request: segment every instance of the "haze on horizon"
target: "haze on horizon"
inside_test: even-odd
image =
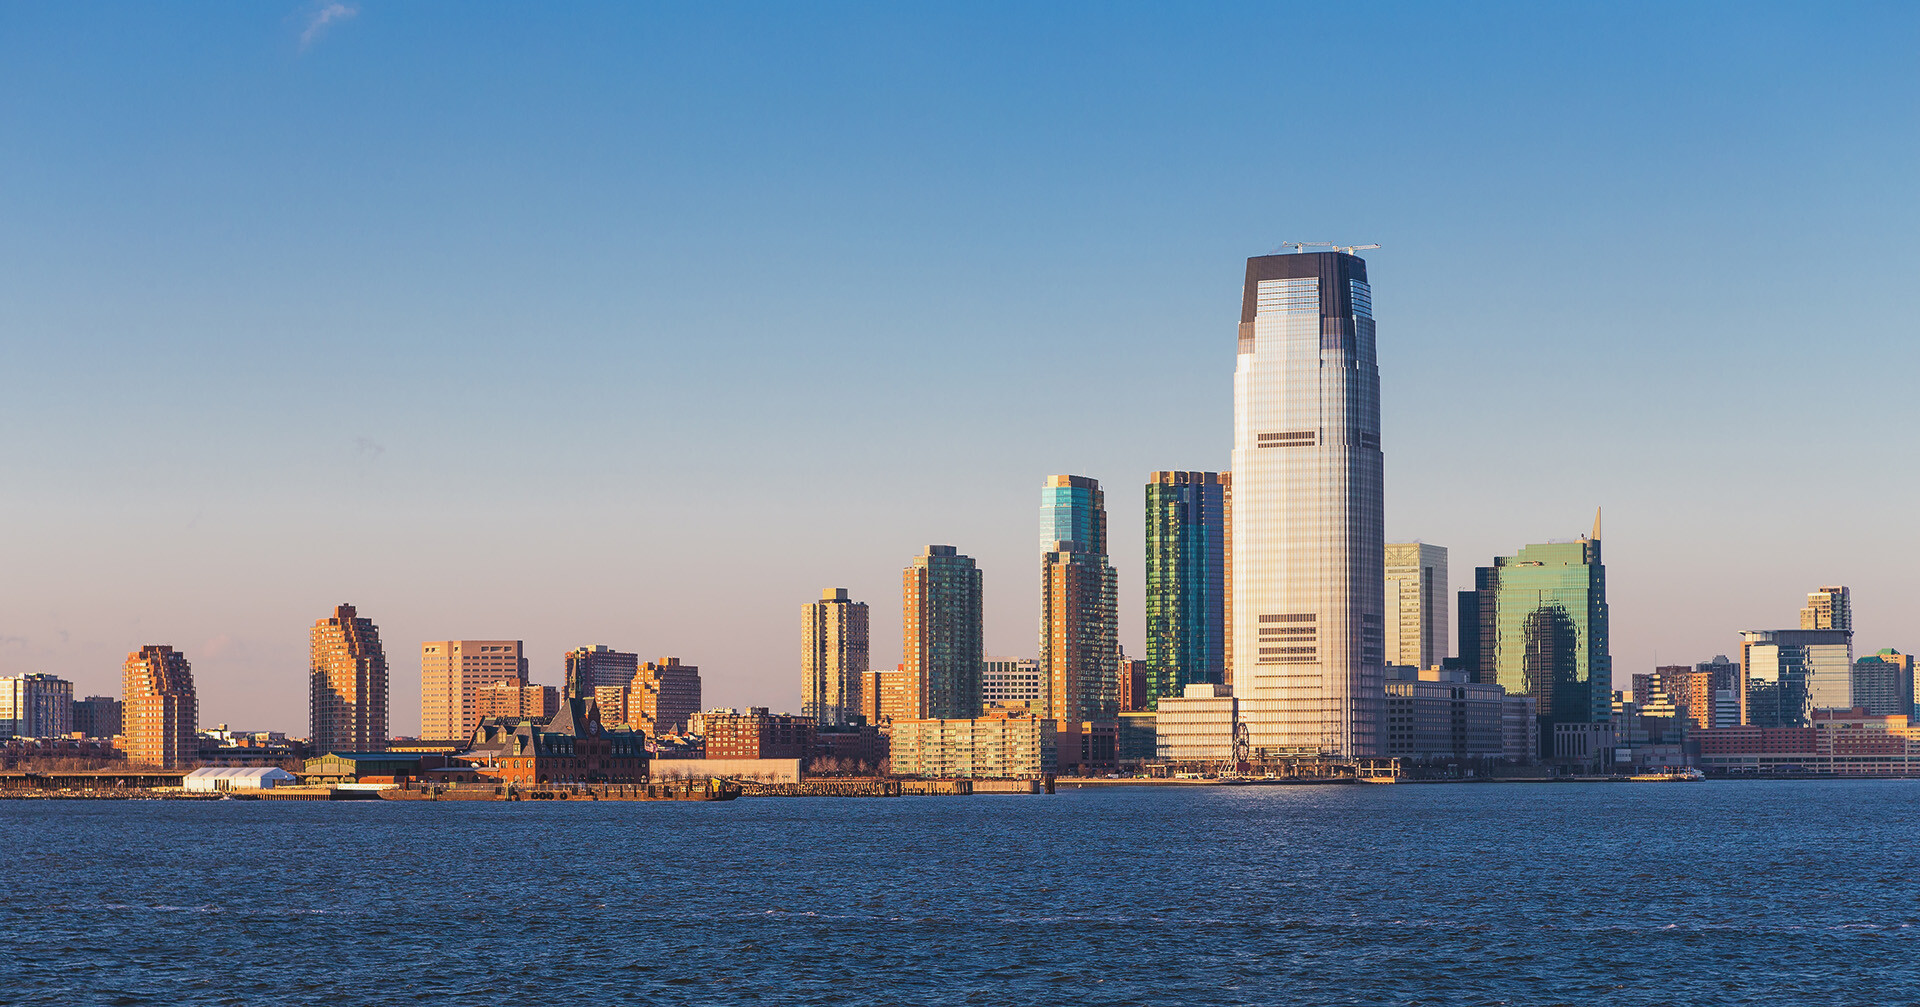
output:
[[[138,4],[0,7],[0,502],[0,674],[54,672],[83,694],[118,694],[123,655],[145,643],[173,643],[193,661],[203,723],[305,733],[308,627],[343,601],[378,623],[392,670],[392,729],[417,727],[419,642],[452,637],[525,639],[535,681],[558,685],[564,649],[596,642],[700,665],[709,705],[798,707],[799,606],[834,585],[871,604],[876,666],[898,661],[900,569],[927,543],[952,544],[981,563],[990,654],[1035,653],[1039,487],[1048,473],[1092,475],[1106,487],[1127,651],[1142,654],[1142,486],[1150,470],[1228,467],[1235,332],[1244,260],[1296,239],[1367,243],[1379,333],[1389,538],[1447,545],[1454,588],[1526,543],[1579,536],[1604,505],[1615,676],[1735,653],[1740,629],[1792,627],[1808,590],[1851,586],[1859,651],[1920,648],[1915,451],[1920,12],[1908,5],[993,7],[806,6],[516,8],[339,2],[183,9]]]

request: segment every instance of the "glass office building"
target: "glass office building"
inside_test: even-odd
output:
[[[1742,669],[1744,681],[1743,724],[1761,727],[1811,727],[1815,709],[1849,709],[1854,705],[1852,693],[1853,664],[1851,630],[1823,629],[1807,630],[1749,631],[1742,634]]]
[[[1448,549],[1416,541],[1407,543],[1393,543],[1385,545],[1386,629],[1387,663],[1423,669],[1439,666],[1448,654]]]
[[[1381,756],[1385,708],[1382,456],[1374,322],[1365,261],[1349,253],[1327,252],[1254,257],[1247,261],[1236,368],[1231,547],[1233,689],[1253,756],[1318,755],[1358,758]]]
[[[1142,709],[1154,709],[1160,697],[1182,695],[1187,684],[1224,684],[1227,643],[1225,636],[1226,565],[1225,502],[1224,484],[1218,472],[1153,472],[1145,489],[1146,696]]]
[[[1476,569],[1477,642],[1461,649],[1476,654],[1477,667],[1469,669],[1479,682],[1502,685],[1509,694],[1534,698],[1544,756],[1549,756],[1556,723],[1602,723],[1610,721],[1612,681],[1605,571],[1601,556],[1600,523],[1597,514],[1592,536],[1572,542],[1524,546],[1514,557],[1497,557],[1493,566]]]

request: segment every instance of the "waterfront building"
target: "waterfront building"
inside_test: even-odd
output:
[[[1155,713],[1154,729],[1157,759],[1183,766],[1222,767],[1237,763],[1236,733],[1240,720],[1239,705],[1227,686],[1196,682],[1185,687],[1180,696],[1160,697]]]
[[[743,713],[730,711],[701,714],[706,759],[809,759],[814,753],[817,726],[813,718],[785,713],[773,714],[765,707],[754,707]]]
[[[1116,760],[1122,766],[1135,766],[1158,758],[1156,711],[1150,710],[1122,711],[1119,716],[1116,738]]]
[[[701,708],[702,686],[698,666],[683,664],[677,656],[666,656],[641,666],[630,684],[632,696],[629,701],[628,722],[651,736],[685,733],[690,717]],[[636,721],[633,707],[636,703],[639,708]]]
[[[562,696],[554,686],[525,684],[517,680],[508,679],[490,683],[475,690],[474,709],[478,719],[521,719],[546,720],[558,714]],[[624,722],[624,717],[616,723]]]
[[[1255,257],[1247,261],[1236,370],[1232,521],[1233,689],[1255,753],[1366,758],[1380,755],[1384,711],[1384,529],[1379,391],[1374,326],[1365,261],[1348,253],[1329,252]]]
[[[343,604],[313,625],[310,632],[310,699],[309,740],[316,751],[379,751],[388,743],[388,670],[377,627],[369,619],[358,616],[354,606]]]
[[[1850,593],[1846,586],[1823,586],[1807,595],[1807,604],[1800,612],[1800,630],[1834,630],[1851,632]]]
[[[1891,715],[1913,716],[1915,704],[1915,672],[1913,656],[1891,649],[1883,649],[1873,655],[1863,657],[1854,662],[1851,683],[1851,706],[1865,710],[1870,715],[1882,716]]]
[[[1906,715],[1873,716],[1862,710],[1814,709],[1803,726],[1742,726],[1714,729],[1698,735],[1701,769],[1732,774],[1765,773],[1813,774],[1843,776],[1920,776],[1920,731]]]
[[[1740,726],[1741,695],[1737,688],[1715,689],[1713,697],[1713,712],[1710,727],[1715,728]]]
[[[123,732],[123,705],[121,700],[104,696],[89,696],[73,702],[71,725],[71,730],[88,738],[111,738]]]
[[[605,728],[593,699],[569,698],[548,722],[487,718],[475,725],[467,750],[458,757],[472,765],[481,778],[521,786],[548,784],[619,784],[646,783],[649,779],[649,760],[644,737],[640,732]]]
[[[1041,522],[1042,578],[1039,662],[1047,691],[1043,698],[1043,713],[1063,721],[1110,720],[1119,712],[1117,574],[1108,561],[1105,498],[1097,480],[1081,476],[1049,475],[1042,490]]]
[[[1122,650],[1117,662],[1116,675],[1120,690],[1119,711],[1123,713],[1150,710],[1156,697],[1152,691],[1146,661],[1127,657]]]
[[[457,739],[469,737],[480,716],[476,705],[478,689],[497,681],[511,681],[520,685],[526,684],[528,664],[522,640],[439,640],[423,642],[421,656],[421,679],[422,737],[433,739]]]
[[[1556,723],[1604,723],[1610,718],[1612,679],[1605,569],[1602,560],[1599,515],[1597,511],[1592,534],[1575,541],[1524,546],[1514,557],[1497,557],[1493,566],[1476,569],[1477,667],[1468,669],[1473,681],[1503,686],[1508,695],[1534,696],[1542,746],[1556,743]]]
[[[1027,709],[996,708],[974,718],[924,718],[895,721],[892,729],[890,755],[892,772],[899,776],[999,778],[1040,778],[1058,769],[1058,722]]]
[[[49,674],[29,674],[20,676],[0,677],[0,738],[52,738],[67,735],[74,730],[72,723],[73,702],[71,682]]]
[[[1652,674],[1639,673],[1633,674],[1633,700],[1643,713],[1649,716],[1677,718],[1692,728],[1703,730],[1713,726],[1715,674],[1713,670],[1682,665],[1658,666]]]
[[[1806,630],[1749,631],[1742,633],[1743,725],[1759,727],[1800,727],[1809,725],[1815,709],[1850,709],[1852,705],[1852,631],[1841,629]]]
[[[1533,696],[1503,694],[1502,715],[1502,756],[1509,762],[1525,765],[1534,763],[1541,749],[1537,703]]]
[[[1122,703],[1123,710],[1150,710],[1161,695],[1181,695],[1186,685],[1196,683],[1224,684],[1229,644],[1227,634],[1227,508],[1230,480],[1225,474],[1209,472],[1159,471],[1151,473],[1146,488],[1146,688],[1129,703]]]
[[[857,724],[829,729],[816,729],[813,740],[813,751],[820,757],[839,760],[839,771],[870,772],[888,757],[888,738],[874,726],[866,724]]]
[[[903,570],[903,660],[900,687],[905,693],[902,703],[887,710],[894,719],[966,719],[979,715],[981,699],[982,629],[982,578],[974,560],[948,545],[930,545]]]
[[[564,690],[567,698],[595,697],[599,688],[607,686],[629,686],[638,670],[639,659],[637,654],[620,652],[604,645],[593,645],[576,648],[565,655],[566,676]]]
[[[1390,664],[1424,669],[1438,666],[1449,655],[1448,590],[1448,553],[1447,548],[1417,541],[1405,543],[1389,543],[1384,546],[1386,626],[1386,661]]]
[[[123,665],[123,730],[129,763],[173,768],[189,766],[197,751],[197,697],[189,663],[184,654],[164,645],[148,645],[128,655]]]
[[[861,716],[861,687],[869,664],[868,604],[851,601],[846,588],[824,588],[821,599],[803,606],[802,712],[822,727],[840,727],[852,724]]]
[[[1432,667],[1421,670],[1402,668],[1384,684],[1387,719],[1386,756],[1424,760],[1443,759],[1498,759],[1506,754],[1504,738],[1505,692],[1499,685],[1469,682],[1466,672]]]
[[[1033,658],[991,657],[984,658],[982,669],[982,693],[983,707],[1021,703],[1029,704],[1037,709],[1040,705],[1044,690],[1039,662]]]

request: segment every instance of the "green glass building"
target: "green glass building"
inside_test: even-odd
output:
[[[1159,697],[1180,696],[1188,684],[1225,684],[1226,651],[1226,499],[1222,477],[1216,472],[1153,472],[1146,487],[1146,709],[1156,709]]]
[[[1476,569],[1478,630],[1475,679],[1502,685],[1508,694],[1535,698],[1543,758],[1552,756],[1556,723],[1598,723],[1610,720],[1612,679],[1604,566],[1602,560],[1598,513],[1592,535],[1573,542],[1524,546],[1516,556],[1495,558],[1494,566]]]

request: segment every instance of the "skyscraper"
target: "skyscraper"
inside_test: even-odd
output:
[[[478,719],[477,690],[494,682],[509,680],[520,686],[526,686],[528,665],[522,640],[435,640],[422,643],[421,674],[422,737],[436,740],[470,738]]]
[[[1187,684],[1224,684],[1228,644],[1226,636],[1227,557],[1226,508],[1226,480],[1220,472],[1153,472],[1146,487],[1146,684],[1143,695],[1134,698],[1138,709],[1154,709],[1160,696],[1181,696]]]
[[[140,765],[155,765],[170,768],[187,766],[197,757],[197,697],[188,660],[170,646],[148,645],[128,655],[123,666],[123,726],[129,763]]]
[[[1446,548],[1415,541],[1385,545],[1386,662],[1423,669],[1439,665],[1448,654],[1448,554]]]
[[[1367,758],[1381,754],[1384,722],[1384,533],[1378,373],[1366,262],[1348,253],[1330,252],[1256,257],[1247,261],[1235,380],[1232,528],[1233,688],[1252,750]]]
[[[1493,566],[1476,569],[1478,652],[1477,682],[1503,685],[1508,694],[1535,698],[1542,755],[1552,755],[1556,723],[1605,723],[1611,719],[1612,680],[1608,607],[1600,535],[1600,520],[1597,512],[1592,535],[1573,542],[1527,545],[1513,557],[1497,557]]]
[[[1851,630],[1830,629],[1753,631],[1742,633],[1743,724],[1762,727],[1811,727],[1814,709],[1848,709],[1854,706],[1852,692],[1853,671]]]
[[[612,686],[628,686],[638,670],[639,662],[637,654],[620,652],[603,645],[580,646],[565,655],[566,679],[563,692],[566,699],[594,697],[596,688]]]
[[[1808,603],[1800,612],[1800,630],[1828,630],[1851,631],[1850,592],[1846,586],[1824,586],[1808,594]]]
[[[1052,475],[1043,486],[1041,514],[1042,585],[1039,663],[1047,688],[1042,715],[1071,723],[1115,719],[1119,710],[1117,602],[1117,573],[1109,564],[1107,554],[1107,526],[1103,492],[1096,480],[1082,476]]]
[[[959,554],[953,545],[930,545],[903,570],[903,688],[906,708],[890,713],[896,719],[972,719],[981,711],[982,619],[982,577],[972,558]]]
[[[329,616],[316,621],[310,633],[310,744],[314,753],[382,751],[388,744],[388,671],[377,627],[367,618],[358,617],[354,606],[342,604]]]
[[[678,734],[686,731],[689,718],[700,710],[702,685],[698,666],[683,664],[677,656],[664,656],[658,660],[643,664],[632,679],[628,718],[649,735]],[[635,717],[632,709],[639,707],[639,715]]]
[[[0,737],[51,738],[66,735],[73,730],[73,715],[72,683],[51,674],[28,674],[23,676],[0,677]]]
[[[821,599],[803,606],[802,712],[822,727],[848,726],[862,716],[862,684],[869,665],[869,627],[867,603],[851,601],[846,588],[823,588]]]
[[[1865,709],[1869,715],[1899,715],[1911,717],[1914,713],[1915,699],[1914,661],[1912,656],[1893,649],[1883,649],[1875,654],[1859,658],[1853,665],[1851,696],[1851,706]]]

